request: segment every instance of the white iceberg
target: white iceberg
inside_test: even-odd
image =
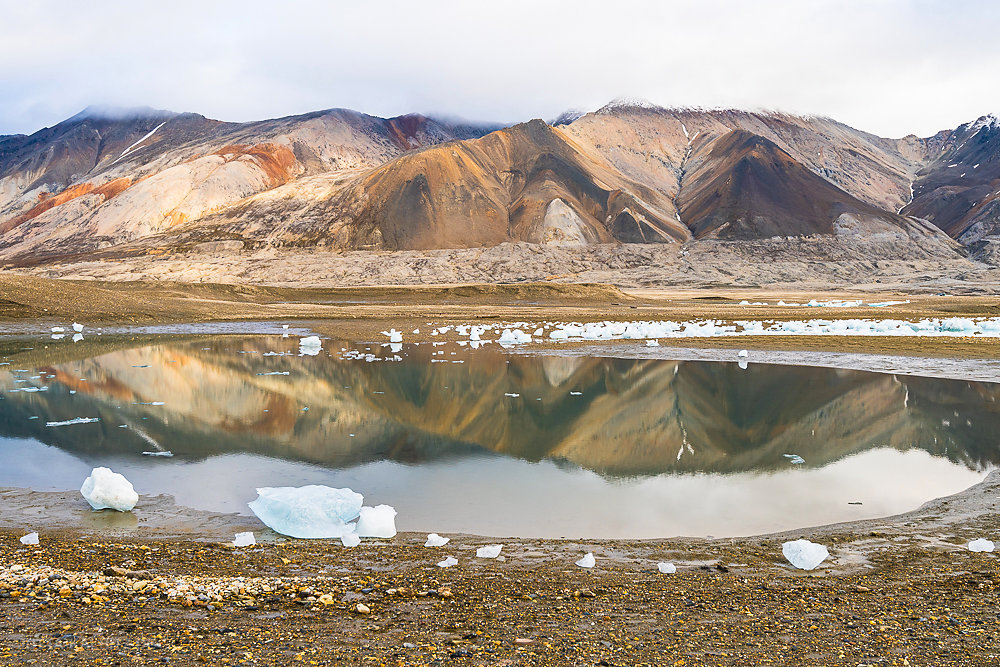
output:
[[[458,564],[458,560],[453,557],[449,556],[445,559],[437,563],[437,567],[445,568],[453,566]]]
[[[361,507],[360,512],[360,517],[357,523],[356,532],[360,537],[393,538],[396,534],[394,519],[398,512],[392,507],[384,504],[373,507]]]
[[[785,542],[782,546],[782,552],[785,558],[796,568],[806,570],[813,570],[829,557],[829,552],[826,546],[803,539]]]
[[[244,547],[256,545],[255,537],[253,532],[240,532],[235,535],[234,542],[234,547]]]
[[[596,560],[593,553],[589,552],[584,556],[575,562],[578,567],[585,568],[592,568],[596,565]]]
[[[968,543],[968,550],[972,552],[992,552],[995,550],[995,546],[994,542],[983,538],[979,538]]]
[[[657,565],[658,571],[663,574],[672,574],[676,572],[676,567],[673,563],[663,562],[659,562]]]
[[[266,487],[257,489],[258,498],[249,504],[250,509],[266,525],[276,532],[292,537],[313,539],[320,538],[337,538],[354,531],[354,526],[347,524],[359,516],[363,503],[363,496],[348,488],[337,489],[321,485],[308,485],[301,487]]]
[[[116,473],[105,467],[93,468],[91,475],[84,482],[81,488],[81,493],[94,510],[111,509],[124,512],[133,510],[139,498],[133,486],[123,475]]]
[[[299,339],[299,356],[317,356],[322,349],[322,342],[318,336],[310,336]]]
[[[450,538],[441,536],[435,533],[430,533],[432,534],[428,534],[426,542],[424,544],[425,547],[440,547],[445,545],[450,542]]]
[[[478,548],[476,552],[476,557],[490,559],[496,558],[500,555],[503,545],[501,544],[496,544],[492,545],[488,545]]]
[[[24,545],[31,546],[35,546],[39,544],[39,536],[37,532],[33,532],[19,538],[20,542]]]

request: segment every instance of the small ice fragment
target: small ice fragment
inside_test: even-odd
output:
[[[283,324],[282,327],[282,329],[288,329],[289,327],[289,325],[287,324]]]
[[[748,350],[744,349],[738,352],[738,357],[743,358],[749,357],[748,356]]]
[[[572,396],[578,396],[582,395],[582,392],[576,391],[571,391],[568,393]]]
[[[448,556],[446,559],[437,563],[437,567],[445,568],[453,566],[458,564],[458,560],[454,557]]]
[[[81,417],[63,421],[46,422],[46,427],[58,427],[81,424],[85,424],[99,422],[101,419],[96,417],[92,418]]]
[[[657,565],[658,571],[663,574],[672,574],[676,572],[676,566],[672,563],[663,562],[659,562]]]
[[[64,334],[59,333],[55,333],[50,336],[52,340],[60,340],[64,338]]]
[[[81,333],[76,333],[72,338],[72,342],[76,343],[81,341],[85,339]]]
[[[969,542],[967,546],[969,551],[974,552],[992,552],[995,550],[995,546],[994,542],[983,538],[979,538]]]
[[[596,560],[593,553],[589,552],[584,556],[575,562],[576,565],[582,568],[592,568],[596,565]]]
[[[392,507],[384,504],[373,507],[362,507],[356,529],[357,534],[362,537],[385,538],[393,538],[396,534],[394,519],[398,512]]]
[[[51,332],[54,333],[62,333],[66,330],[62,327],[55,326],[51,328]]]
[[[233,544],[237,548],[241,547],[252,546],[256,544],[255,536],[253,532],[241,532],[236,534]]]
[[[804,464],[805,460],[800,456],[796,454],[782,454],[787,459],[790,464],[798,465],[799,464]]]
[[[502,544],[496,544],[492,545],[488,545],[478,548],[476,552],[476,557],[490,559],[496,558],[499,556],[503,546]]]
[[[654,339],[650,339],[646,341],[646,346],[651,347],[655,347],[660,346],[658,340]]]
[[[317,356],[322,349],[322,342],[318,336],[310,336],[299,339],[299,356]]]
[[[505,393],[504,395],[507,397],[518,397],[521,395],[518,393]]]
[[[79,323],[75,322],[71,325],[75,332],[79,333],[83,331],[85,326]]]
[[[342,535],[341,538],[342,545],[345,547],[351,548],[355,547],[359,545],[361,541],[360,535],[356,532],[350,532]]]
[[[782,552],[785,558],[796,568],[806,570],[813,570],[829,557],[829,552],[826,546],[803,539],[785,542],[782,546]]]
[[[81,493],[94,510],[107,509],[113,509],[117,511],[131,511],[135,506],[139,498],[132,485],[123,475],[116,473],[105,467],[93,468],[91,475],[84,482],[81,488]]]
[[[157,457],[174,457],[171,451],[164,450],[162,451],[143,451],[142,455],[146,456]]]
[[[398,343],[402,342],[402,332],[396,330],[393,328],[388,331],[382,331],[381,333],[389,337],[389,343]]]
[[[446,545],[450,540],[450,538],[441,536],[436,533],[428,534],[426,542],[424,544],[425,547],[440,547]]]
[[[34,546],[39,544],[39,536],[37,532],[33,532],[19,538],[21,543],[28,546]]]
[[[419,329],[415,329],[411,332],[414,334],[418,334],[420,333],[420,329],[418,328]]]
[[[257,489],[258,498],[250,503],[249,507],[263,523],[280,534],[298,538],[337,538],[348,532],[354,532],[354,527],[346,523],[358,517],[363,503],[363,496],[348,488],[338,489],[320,485],[309,485],[301,487],[266,487]]]

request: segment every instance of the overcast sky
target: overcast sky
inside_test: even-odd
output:
[[[419,112],[505,122],[554,117],[567,108],[593,109],[618,96],[642,97],[664,106],[766,108],[825,115],[883,136],[928,135],[1000,109],[1000,41],[997,37],[1000,3],[989,0],[783,0],[709,1],[561,0],[335,2],[180,0],[160,3],[65,0],[0,0],[0,133],[32,132],[60,121],[91,104],[145,105],[233,121],[253,120],[342,106],[382,116]]]

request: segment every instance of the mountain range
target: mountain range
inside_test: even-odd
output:
[[[887,252],[964,256],[1000,230],[1000,121],[990,115],[929,137],[880,138],[828,118],[733,110],[670,109],[623,99],[590,113],[565,115],[549,124],[538,119],[508,127],[448,121],[415,114],[385,119],[341,109],[250,123],[219,122],[196,114],[140,109],[90,108],[57,125],[29,135],[0,136],[0,262],[9,267],[138,254],[175,253],[212,243],[223,249],[302,249],[400,251],[491,247],[512,241],[568,249],[597,245],[735,243],[798,239],[877,240]]]

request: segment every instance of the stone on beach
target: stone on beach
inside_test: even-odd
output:
[[[80,492],[94,510],[109,509],[124,512],[133,510],[138,501],[139,497],[133,486],[123,475],[116,473],[105,467],[93,468],[91,475],[83,482]]]
[[[796,568],[806,570],[813,570],[829,557],[829,552],[826,546],[802,539],[782,543],[782,552],[785,558]]]
[[[354,531],[354,526],[347,523],[359,516],[363,503],[363,496],[348,488],[338,489],[320,485],[309,485],[301,487],[266,487],[257,489],[258,498],[250,503],[249,507],[262,522],[274,531],[287,536],[310,539],[337,538]]]

